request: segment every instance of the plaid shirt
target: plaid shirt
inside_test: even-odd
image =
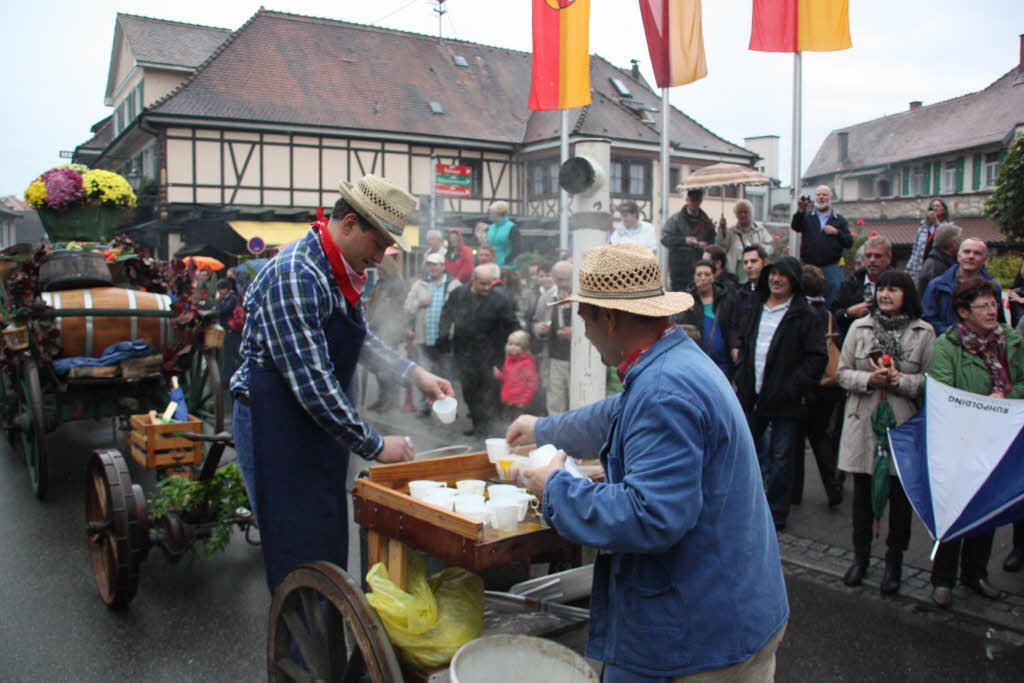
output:
[[[431,302],[427,310],[425,320],[425,330],[426,344],[432,346],[436,343],[439,331],[440,316],[446,299],[446,290],[450,281],[450,276],[446,273],[440,285],[435,284],[433,280],[428,277],[428,285],[430,289],[431,298]]]
[[[906,270],[915,283],[918,281],[923,264],[927,243],[932,231],[923,220],[916,234],[909,258],[906,266]]]
[[[382,436],[360,417],[336,377],[327,349],[323,326],[335,313],[348,314],[348,305],[334,279],[316,229],[312,228],[306,236],[283,251],[263,268],[247,290],[243,304],[247,317],[239,352],[242,363],[230,382],[231,393],[248,396],[252,367],[277,368],[292,388],[297,399],[321,429],[332,435],[352,451],[368,459],[375,458],[383,448]],[[359,358],[376,372],[383,372],[404,383],[415,365],[388,347],[369,329]]]

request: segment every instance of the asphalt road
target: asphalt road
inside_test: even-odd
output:
[[[23,466],[2,442],[0,451],[0,574],[6,579],[0,583],[0,681],[255,681],[265,679],[264,648],[269,597],[266,591],[259,548],[247,545],[238,533],[225,554],[171,564],[156,550],[142,566],[139,592],[127,612],[112,612],[98,598],[88,555],[84,524],[84,469],[91,448],[113,444],[108,423],[67,425],[48,437],[51,457],[51,495],[42,503],[32,496]],[[880,599],[875,591],[843,591],[833,578],[789,568],[787,574],[792,617],[778,660],[778,681],[1020,681],[1024,663],[1024,636],[934,610],[909,599]],[[149,489],[153,482],[136,468],[132,477]]]

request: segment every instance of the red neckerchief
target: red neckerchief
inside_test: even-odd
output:
[[[328,220],[324,215],[322,207],[317,208],[317,219],[312,225],[317,227],[321,243],[326,255],[335,280],[350,306],[354,307],[359,303],[360,293],[355,290],[350,281],[347,270],[342,260],[341,253],[327,230]]]
[[[650,347],[659,341],[676,328],[676,323],[669,322],[667,326],[656,341],[651,343],[636,350],[627,357],[623,362],[618,365],[617,370],[620,382],[624,382],[625,377],[628,371]]]

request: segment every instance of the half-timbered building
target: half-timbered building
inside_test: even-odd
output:
[[[527,107],[531,62],[530,53],[383,28],[261,9],[236,31],[121,14],[117,16],[106,97],[115,114],[93,128],[94,137],[78,148],[76,157],[92,165],[119,171],[136,180],[153,211],[140,211],[139,233],[158,243],[161,255],[211,248],[222,253],[244,253],[246,240],[257,235],[270,244],[287,242],[302,233],[316,207],[334,204],[339,179],[354,181],[369,172],[385,175],[421,198],[418,225],[410,226],[408,236],[415,245],[428,226],[471,228],[497,199],[509,202],[514,219],[535,239],[556,241],[560,112],[531,112]],[[657,222],[661,101],[635,68],[619,69],[598,56],[591,56],[592,104],[570,111],[571,138],[600,137],[612,140],[611,198],[636,200],[647,218]],[[670,114],[671,187],[694,168],[721,161],[753,165],[756,154],[718,137],[674,107]],[[472,174],[468,196],[432,198],[436,163],[467,166]],[[681,208],[683,196],[672,193],[671,210]]]

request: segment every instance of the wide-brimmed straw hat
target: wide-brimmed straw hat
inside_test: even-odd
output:
[[[584,252],[580,266],[578,287],[576,295],[548,304],[554,306],[575,301],[650,317],[660,317],[672,315],[693,307],[694,299],[690,294],[683,292],[665,292],[662,283],[661,270],[653,253],[645,247],[630,243],[623,243],[592,248]]]
[[[356,186],[344,180],[339,182],[339,190],[343,199],[368,222],[393,240],[404,251],[409,252],[412,247],[404,235],[404,230],[410,215],[415,211],[417,204],[416,198],[387,179],[371,174],[362,178]]]

